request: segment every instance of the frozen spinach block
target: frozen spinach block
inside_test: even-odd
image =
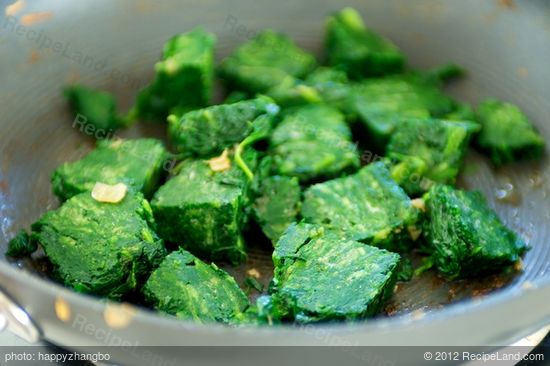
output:
[[[281,235],[291,223],[295,222],[298,214],[301,197],[301,191],[299,181],[296,177],[273,176],[263,179],[260,188],[259,197],[256,198],[253,208],[255,217],[266,236],[275,244]]]
[[[130,118],[136,119],[157,120],[164,121],[168,115],[177,110],[188,110],[202,107],[208,104],[212,97],[214,74],[214,48],[216,40],[214,35],[206,32],[201,29],[196,29],[190,32],[174,36],[164,45],[162,59],[155,64],[155,74],[153,82],[143,89],[138,95],[135,107],[130,113]]]
[[[430,250],[433,263],[440,273],[450,279],[470,277],[497,271],[505,266],[515,263],[526,250],[526,244],[518,235],[504,225],[494,211],[489,208],[483,195],[479,192],[467,192],[443,185],[434,185],[426,195],[425,199],[428,218],[425,222],[424,234]]]
[[[97,138],[104,138],[118,129],[125,126],[125,122],[117,115],[117,103],[115,97],[109,93],[91,89],[82,85],[73,85],[65,88],[64,94],[75,114],[77,114],[73,127],[79,127],[80,130]],[[88,125],[93,127],[87,128]]]
[[[255,306],[250,307],[248,311],[249,315],[248,320],[249,323],[268,325],[279,324],[284,320],[290,318],[289,310],[284,306],[284,301],[277,296],[265,295],[257,297]]]
[[[236,91],[230,92],[225,98],[223,102],[223,104],[231,104],[250,99],[250,97],[247,92],[240,91]]]
[[[468,147],[471,136],[481,128],[477,123],[466,121],[450,121],[427,118],[419,119],[403,119],[397,124],[386,149],[386,155],[393,161],[392,176],[405,190],[410,195],[416,195],[425,191],[435,183],[454,184],[461,167],[465,153]]]
[[[140,193],[128,192],[120,203],[105,203],[96,201],[88,191],[75,196],[67,201],[57,210],[46,213],[39,221],[32,225],[32,239],[40,244],[53,267],[53,275],[63,283],[79,292],[89,293],[114,299],[119,299],[124,295],[138,290],[151,271],[160,263],[166,254],[163,242],[155,233],[155,225],[150,205]]]
[[[308,84],[315,85],[324,85],[345,84],[349,82],[347,75],[344,71],[338,70],[334,68],[328,67],[319,67],[316,69],[305,78],[305,80]]]
[[[353,85],[350,95],[349,108],[356,114],[361,126],[365,131],[369,142],[375,149],[383,149],[399,121],[403,117],[417,118],[440,117],[455,111],[457,107],[456,101],[442,93],[439,87],[439,80],[422,74],[407,74],[366,80]]]
[[[320,104],[312,104],[289,110],[275,129],[271,137],[270,146],[276,174],[297,177],[302,181],[314,181],[323,178],[331,178],[347,171],[353,171],[359,167],[359,157],[356,146],[351,142],[351,133],[341,113],[335,108]]]
[[[338,232],[349,238],[393,251],[403,252],[412,248],[411,244],[414,233],[418,230],[416,226],[419,213],[406,194],[391,177],[389,171],[383,162],[375,162],[363,168],[356,174],[313,185],[304,192],[304,198],[301,213],[306,222],[321,225],[328,229]]]
[[[294,79],[282,83],[269,90],[266,94],[275,100],[277,104],[284,108],[287,107],[298,106],[311,103],[319,103],[323,102],[323,99],[319,92],[314,85],[310,85],[302,80]]]
[[[324,67],[319,67],[306,77],[305,83],[315,89],[323,103],[336,107],[342,112],[347,115],[349,112],[349,102],[353,83],[350,82],[345,72],[334,68]]]
[[[342,71],[327,67],[319,67],[311,73],[303,80],[296,79],[279,85],[269,90],[267,94],[275,100],[277,104],[283,107],[297,106],[306,104],[317,103],[321,103],[336,107],[345,113],[350,109],[349,105],[351,86],[346,73]]]
[[[181,249],[168,255],[150,276],[143,289],[146,300],[158,310],[165,313],[173,315],[181,319],[189,319],[200,323],[217,322],[228,323],[243,314],[249,306],[249,302],[246,296],[231,276],[213,264],[207,264],[185,250]]]
[[[405,62],[405,57],[394,44],[366,27],[360,14],[352,8],[345,8],[329,17],[326,24],[326,37],[325,41],[329,64],[346,72],[350,77],[355,78],[399,72],[403,69]]]
[[[478,106],[477,113],[479,121],[482,125],[482,129],[477,140],[479,146],[488,153],[494,165],[501,165],[523,159],[537,159],[541,157],[544,151],[544,141],[540,134],[536,131],[531,122],[522,112],[518,107],[512,104],[492,99],[483,102]]]
[[[169,136],[175,148],[186,156],[209,157],[219,154],[226,148],[240,142],[254,130],[254,121],[264,115],[275,117],[280,110],[271,98],[261,96],[254,99],[228,104],[217,105],[192,111],[185,114],[180,118],[169,118]]]
[[[245,244],[241,235],[241,230],[246,219],[245,207],[250,204],[250,181],[239,167],[235,165],[234,157],[224,152],[223,156],[210,160],[186,160],[181,163],[179,173],[157,191],[151,203],[158,226],[158,233],[166,241],[177,244],[198,256],[215,260],[227,260],[235,264],[242,262],[246,257]],[[254,168],[256,164],[256,152],[250,149],[245,152],[244,159],[250,167]]]
[[[414,273],[415,269],[414,269],[412,261],[408,258],[406,258],[402,257],[397,269],[397,276],[396,274],[397,281],[402,282],[406,282],[411,281],[414,276]]]
[[[6,255],[12,257],[22,257],[29,256],[37,250],[37,243],[31,239],[28,233],[24,230],[20,230],[16,235],[16,236],[11,239],[8,244],[8,250],[6,251]]]
[[[147,197],[151,196],[159,185],[164,172],[163,166],[167,158],[167,153],[162,143],[155,139],[144,138],[131,140],[105,140],[97,142],[97,147],[83,158],[74,162],[65,163],[55,170],[52,176],[53,191],[61,200],[65,200],[77,194],[92,190],[96,182],[111,184],[124,183],[133,190],[140,191]]]
[[[326,230],[320,226],[302,223],[291,225],[277,243],[273,255],[273,261],[275,265],[273,295],[288,308],[290,313],[298,323],[335,320],[352,320],[372,316],[380,311],[388,298],[392,295],[396,279],[396,271],[400,259],[399,255],[349,239],[342,238],[339,234]]]
[[[282,83],[292,83],[295,78],[303,78],[316,67],[316,61],[314,56],[296,46],[294,42],[284,35],[270,30],[264,30],[253,39],[239,47],[232,55],[224,59],[220,66],[220,75],[231,89],[243,90],[252,93],[265,93],[274,87]]]
[[[475,113],[473,109],[470,105],[462,103],[457,103],[455,110],[445,115],[441,118],[447,120],[468,121],[477,122],[477,118]]]

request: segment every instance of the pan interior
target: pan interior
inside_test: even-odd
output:
[[[0,139],[0,250],[3,261],[7,242],[19,228],[26,228],[46,211],[59,205],[52,194],[49,178],[52,171],[63,162],[77,159],[92,148],[93,140],[71,125],[72,118],[59,92],[64,84],[76,81],[113,92],[118,97],[123,110],[131,105],[137,90],[151,79],[153,65],[165,40],[176,33],[188,30],[199,24],[218,35],[218,58],[222,57],[259,30],[268,27],[286,32],[302,46],[321,56],[323,17],[344,5],[336,1],[302,1],[292,12],[299,15],[300,22],[289,21],[288,9],[275,3],[239,1],[230,5],[222,1],[206,2],[199,4],[176,0],[155,4],[151,1],[122,1],[115,3],[104,1],[57,5],[38,0],[29,10],[52,12],[52,19],[28,27],[41,31],[50,39],[66,46],[67,55],[18,34],[4,23],[1,32],[9,51],[0,61],[3,72],[0,77],[0,119],[3,129]],[[394,40],[408,54],[410,66],[424,68],[451,61],[464,66],[470,72],[466,78],[453,84],[447,91],[460,100],[475,103],[487,97],[496,97],[518,104],[534,122],[546,139],[550,142],[550,123],[546,120],[550,109],[550,77],[545,60],[550,59],[550,17],[539,16],[541,9],[550,15],[549,7],[541,1],[526,2],[426,1],[371,1],[348,2],[362,12],[371,27]],[[517,274],[494,275],[480,280],[444,282],[430,271],[408,283],[401,283],[386,310],[389,316],[407,311],[436,309],[450,302],[487,295],[496,289],[518,286],[546,275],[550,269],[550,232],[547,224],[550,220],[550,171],[547,159],[536,163],[518,163],[499,170],[492,169],[483,157],[473,151],[468,156],[460,182],[461,187],[481,190],[504,221],[527,240],[532,249],[524,257],[523,270]],[[271,276],[271,248],[265,243],[250,243],[249,262],[236,268],[225,266],[242,283],[252,267],[260,273],[260,281],[266,288]],[[121,137],[155,136],[165,138],[165,125],[140,124],[120,134]],[[513,199],[498,200],[499,190],[513,186]],[[44,269],[44,262],[17,261],[15,265]],[[172,14],[179,12],[187,16],[175,18]],[[251,289],[250,296],[255,297],[259,293]]]

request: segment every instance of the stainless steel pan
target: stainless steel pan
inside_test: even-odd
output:
[[[0,247],[3,254],[7,241],[19,228],[28,226],[45,211],[57,205],[49,183],[50,172],[62,162],[78,158],[91,148],[92,140],[71,126],[71,117],[60,94],[63,84],[77,81],[114,92],[125,107],[129,107],[137,90],[151,78],[152,65],[157,59],[164,41],[172,35],[200,25],[217,34],[219,58],[263,28],[270,27],[286,32],[300,44],[320,55],[322,48],[323,19],[327,14],[346,5],[359,8],[370,26],[391,38],[408,54],[411,66],[428,67],[451,61],[469,69],[468,77],[452,86],[450,92],[461,100],[475,103],[485,97],[493,96],[518,103],[550,142],[550,2],[543,0],[461,0],[360,0],[353,1],[303,0],[290,3],[262,0],[209,0],[200,2],[185,0],[110,0],[50,1],[36,0],[0,19],[0,210]],[[168,319],[135,307],[113,305],[89,296],[78,295],[50,281],[18,268],[25,264],[0,261],[0,286],[7,296],[0,299],[4,311],[20,306],[32,320],[25,324],[25,317],[10,316],[12,328],[30,339],[43,338],[65,346],[104,345],[118,340],[141,345],[316,345],[330,344],[375,345],[503,345],[550,323],[550,170],[547,159],[539,163],[519,163],[500,171],[493,171],[480,156],[471,153],[461,182],[466,187],[483,191],[504,220],[527,239],[533,248],[525,256],[523,272],[512,279],[493,277],[484,281],[445,284],[428,275],[402,287],[391,304],[398,313],[355,324],[297,328],[285,327],[257,329],[231,328],[215,325],[202,326]],[[162,127],[140,125],[127,132],[126,136],[163,135]],[[507,182],[513,184],[516,204],[499,201],[496,197]],[[266,260],[260,249],[259,262],[251,261],[247,266],[261,266]]]

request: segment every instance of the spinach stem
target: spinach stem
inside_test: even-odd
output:
[[[243,153],[245,147],[246,147],[255,141],[255,139],[250,136],[246,138],[243,141],[237,145],[235,152],[234,159],[237,165],[245,174],[250,181],[254,180],[254,175],[242,157],[242,153]]]

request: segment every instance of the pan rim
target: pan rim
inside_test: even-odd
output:
[[[523,297],[529,292],[550,290],[550,276],[544,276],[526,286],[514,286],[501,289],[482,299],[468,299],[420,314],[414,312],[398,315],[394,317],[378,318],[349,323],[332,323],[315,325],[315,329],[320,331],[348,336],[360,333],[384,330],[389,331],[396,330],[404,326],[420,327],[448,321],[467,313],[479,312],[507,304],[513,300]],[[145,325],[156,325],[156,329],[178,329],[193,332],[206,332],[222,338],[230,334],[234,336],[247,333],[251,330],[264,336],[272,336],[304,333],[302,328],[288,324],[275,327],[264,326],[232,327],[217,323],[205,324],[199,324],[189,320],[181,320],[160,315],[153,310],[135,305],[134,320]],[[53,298],[62,297],[69,304],[79,305],[89,309],[98,309],[117,302],[109,302],[89,294],[78,293],[53,281],[43,278],[16,267],[5,261],[0,261],[0,274],[7,277],[15,282],[25,282],[29,291],[40,290]],[[548,324],[542,323],[526,328],[508,341],[513,342]],[[550,314],[546,314],[549,319],[541,319],[542,322],[550,321]],[[24,309],[29,304],[18,304]],[[43,334],[45,339],[50,340],[47,334]],[[39,318],[37,323],[40,328]],[[5,288],[4,282],[0,281]]]

